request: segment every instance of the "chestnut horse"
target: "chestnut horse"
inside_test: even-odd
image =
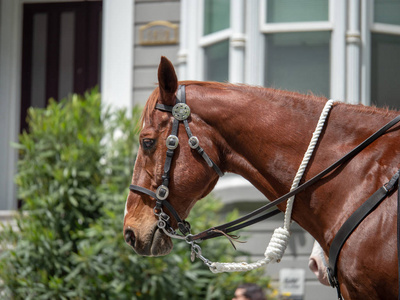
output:
[[[133,174],[132,184],[154,191],[161,185],[166,152],[165,142],[172,129],[172,114],[155,108],[156,105],[174,106],[178,84],[186,86],[186,101],[192,112],[188,120],[193,134],[197,136],[201,146],[212,160],[222,171],[239,174],[247,179],[269,199],[274,199],[288,191],[325,103],[325,98],[266,88],[210,82],[178,82],[173,65],[163,56],[158,71],[159,87],[154,90],[147,102],[143,113],[140,146]],[[341,226],[362,203],[388,180],[400,168],[400,127],[396,125],[355,157],[315,184],[297,195],[292,214],[292,218],[316,239],[327,255],[333,239]],[[398,293],[397,278],[396,222],[397,214],[396,192],[385,200],[356,228],[343,247],[337,264],[340,287],[345,299],[396,299]],[[332,108],[302,181],[309,179],[348,152],[397,115],[396,111],[336,102]],[[186,218],[196,202],[211,192],[219,178],[217,174],[197,152],[190,148],[184,126],[180,123],[179,145],[171,162],[168,201],[182,218]],[[139,255],[160,256],[168,254],[173,246],[171,238],[156,226],[158,219],[154,213],[155,200],[145,193],[130,191],[127,200],[124,221],[124,232],[126,240]],[[285,202],[277,206],[281,210],[285,210]],[[171,226],[176,229],[177,225],[172,217]]]

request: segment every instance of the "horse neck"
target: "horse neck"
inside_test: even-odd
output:
[[[272,200],[288,192],[310,141],[326,101],[315,97],[267,89],[238,87],[222,89],[206,89],[198,86],[188,90],[193,93],[187,99],[199,98],[191,106],[196,114],[217,131],[219,139],[215,141],[223,148],[224,157],[223,168],[227,171],[241,175],[247,179],[269,199]],[[347,170],[346,176],[339,176],[340,180],[336,178],[310,188],[296,196],[292,217],[296,221],[319,241],[329,241],[340,224],[348,217],[346,213],[358,207],[359,203],[346,203],[346,211],[342,209],[350,194],[337,190],[346,185],[352,172]],[[367,137],[382,125],[382,117],[377,120],[369,118],[367,126],[363,120],[369,112],[358,114],[354,112],[348,115],[344,114],[348,108],[343,103],[334,106],[328,118],[327,129],[323,131],[318,144],[304,176],[303,181],[314,176],[360,143],[359,135]],[[285,202],[278,207],[285,210]],[[367,188],[365,193],[371,193]]]
[[[273,199],[289,190],[298,167],[306,150],[326,100],[312,100],[313,97],[267,89],[242,87],[232,89],[208,91],[203,94],[201,101],[196,102],[197,106],[192,110],[201,115],[202,119],[216,129],[225,142],[223,151],[226,155],[224,167],[226,171],[242,175],[266,195],[269,199]]]

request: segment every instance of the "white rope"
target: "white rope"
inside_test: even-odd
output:
[[[264,254],[265,258],[252,263],[241,262],[237,263],[226,263],[212,262],[210,269],[213,273],[230,272],[238,272],[249,271],[263,266],[269,263],[280,262],[281,258],[282,258],[288,244],[290,236],[291,215],[295,196],[292,196],[287,202],[286,213],[285,211],[284,228],[280,227],[275,230]],[[317,125],[307,150],[299,167],[290,190],[291,191],[297,187],[303,175],[309,161],[313,153],[314,148],[317,143],[325,122],[327,116],[333,104],[334,100],[328,100],[321,114]]]
[[[333,104],[334,100],[329,100],[325,105],[323,110],[321,114],[317,125],[307,150],[305,154],[292,184],[290,191],[298,187],[299,183],[304,175],[305,170],[312,155],[316,144],[317,144],[320,134],[324,126],[326,118]],[[290,229],[290,227],[292,210],[295,197],[295,195],[288,199],[287,204],[285,215],[284,228]]]

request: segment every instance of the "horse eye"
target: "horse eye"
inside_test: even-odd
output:
[[[149,150],[152,149],[155,144],[155,140],[153,139],[143,139],[142,141],[142,145],[145,150]]]

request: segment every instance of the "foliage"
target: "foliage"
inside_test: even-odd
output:
[[[20,143],[15,146],[21,151],[16,180],[23,205],[17,216],[17,231],[10,227],[4,228],[1,239],[3,250],[0,259],[1,296],[16,299],[230,299],[236,286],[243,282],[256,282],[265,287],[269,281],[261,271],[213,275],[198,259],[195,263],[190,262],[188,246],[182,241],[175,243],[173,253],[161,258],[140,257],[125,244],[122,234],[122,216],[138,143],[138,131],[136,127],[141,111],[136,107],[130,116],[124,111],[102,111],[99,92],[93,90],[82,97],[75,95],[58,103],[52,100],[46,109],[29,109],[30,131],[20,136]],[[199,202],[191,214],[191,222],[196,231],[216,225],[222,204],[210,197]],[[243,253],[235,252],[225,239],[202,243],[203,253],[210,259],[216,261],[231,261]],[[237,211],[227,218],[237,216]]]

